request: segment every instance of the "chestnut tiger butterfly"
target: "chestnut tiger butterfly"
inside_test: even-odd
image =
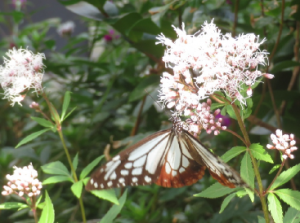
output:
[[[177,188],[194,184],[203,177],[207,167],[212,177],[225,186],[232,188],[239,186],[247,186],[241,178],[239,174],[227,164],[223,162],[220,158],[211,152],[197,139],[182,127],[181,123],[175,120],[172,128],[160,131],[153,134],[124,150],[107,163],[96,170],[92,175],[86,186],[87,191],[123,187],[127,186],[148,185],[155,183],[160,186]]]

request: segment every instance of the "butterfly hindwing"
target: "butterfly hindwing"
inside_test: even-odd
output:
[[[183,134],[184,139],[183,142],[189,145],[187,147],[195,160],[200,164],[201,164],[205,165],[208,169],[212,177],[217,180],[217,181],[223,185],[231,188],[235,188],[237,186],[245,186],[245,182],[241,179],[240,175],[232,168],[218,157],[211,152],[204,146],[194,137],[190,134],[188,132],[184,131],[184,136]]]

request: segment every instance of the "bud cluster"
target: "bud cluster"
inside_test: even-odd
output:
[[[13,175],[6,175],[8,182],[6,186],[3,186],[4,190],[1,195],[6,196],[12,194],[16,194],[22,198],[25,194],[29,197],[36,196],[40,194],[40,189],[41,191],[42,186],[41,182],[37,179],[38,173],[31,164],[22,168],[14,167],[14,170]]]
[[[269,149],[276,149],[282,152],[283,153],[282,157],[284,158],[282,159],[288,159],[286,158],[294,159],[294,155],[292,154],[291,153],[296,150],[299,149],[295,146],[296,142],[294,139],[294,134],[289,134],[291,135],[286,134],[282,134],[282,130],[277,129],[276,132],[276,136],[275,134],[271,134],[270,137],[272,141],[273,145],[269,144],[268,143],[266,147]]]

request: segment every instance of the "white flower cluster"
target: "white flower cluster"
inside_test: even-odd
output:
[[[277,129],[276,132],[276,136],[275,134],[271,134],[270,137],[274,145],[269,144],[268,143],[266,147],[269,149],[276,149],[282,152],[283,153],[282,157],[284,158],[282,159],[287,159],[289,157],[290,159],[294,159],[294,155],[292,154],[291,153],[296,150],[299,149],[295,146],[296,142],[294,139],[294,134],[289,134],[291,135],[286,134],[282,135],[282,130]]]
[[[34,91],[38,93],[42,92],[42,80],[44,73],[43,69],[44,65],[42,60],[45,59],[45,55],[40,53],[34,54],[30,51],[26,49],[18,49],[18,50],[14,48],[6,53],[7,57],[4,57],[4,66],[0,66],[0,82],[1,86],[4,90],[4,98],[9,100],[13,106],[16,102],[20,105],[22,104],[20,102],[25,98],[26,91],[30,89],[34,89]]]
[[[4,190],[3,192],[2,190],[2,195],[5,196],[12,194],[16,194],[22,197],[26,194],[30,197],[39,195],[41,190],[42,186],[41,182],[37,179],[38,174],[36,170],[33,168],[32,164],[29,165],[22,168],[14,167],[15,171],[14,169],[13,175],[6,175],[6,177],[8,181],[7,186],[3,186]]]
[[[273,78],[272,74],[263,74],[257,70],[258,65],[266,65],[267,51],[259,51],[259,47],[264,41],[258,42],[258,37],[253,34],[240,35],[236,38],[231,37],[231,34],[222,35],[220,31],[213,22],[209,23],[205,22],[200,31],[193,35],[187,35],[185,31],[178,28],[174,27],[178,37],[174,42],[162,35],[158,36],[159,43],[164,44],[167,48],[163,60],[169,68],[173,69],[173,75],[165,72],[161,79],[161,83],[160,100],[164,102],[169,109],[174,109],[174,112],[182,115],[185,113],[194,112],[198,107],[200,101],[208,97],[216,91],[222,91],[234,100],[239,100],[242,104],[246,103],[246,98],[252,96],[252,91],[251,86],[255,83],[257,78],[264,76],[268,78]],[[248,85],[247,95],[242,95],[242,84]]]
[[[74,31],[75,27],[75,23],[72,21],[68,21],[64,23],[63,23],[58,27],[57,31],[60,36],[67,37],[71,35]]]

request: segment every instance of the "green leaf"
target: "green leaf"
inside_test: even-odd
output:
[[[45,193],[45,205],[42,211],[42,213],[40,219],[39,218],[39,223],[53,223],[54,221],[54,210],[52,202],[49,196],[47,190]]]
[[[223,108],[226,108],[226,111],[229,116],[233,119],[237,120],[234,110],[231,105],[227,105]]]
[[[119,200],[119,205],[113,205],[107,213],[101,220],[100,223],[112,223],[113,221],[121,211],[125,203],[127,195],[127,188]]]
[[[94,190],[90,191],[92,194],[101,199],[104,199],[109,201],[117,205],[119,205],[119,202],[115,194],[115,191],[112,189],[108,189],[110,190]]]
[[[50,104],[49,102],[49,108],[51,112],[51,114],[53,117],[56,123],[59,122],[60,124],[60,120],[61,120],[58,113],[57,112],[57,111],[51,102]]]
[[[279,168],[280,168],[281,164],[276,164],[278,165],[273,166],[271,170],[270,169],[269,174],[273,173],[273,172]]]
[[[81,181],[79,181],[75,183],[71,186],[71,189],[74,195],[78,198],[80,198],[82,191],[83,186],[83,182]]]
[[[205,190],[200,193],[196,194],[193,195],[196,197],[214,198],[216,198],[221,197],[225,195],[233,192],[237,190],[239,188],[229,188],[224,186],[219,183],[216,183],[209,187]]]
[[[277,178],[273,184],[270,188],[270,190],[272,190],[286,183],[287,182],[297,174],[300,170],[300,164],[299,164],[297,165],[296,165],[292,167],[287,170],[282,172]]]
[[[244,181],[251,187],[249,188],[254,188],[254,171],[251,160],[249,152],[246,152],[241,162],[241,176]]]
[[[65,176],[61,176],[57,175],[58,176],[52,176],[43,181],[43,185],[50,184],[58,183],[63,182],[73,182],[72,178],[70,177]]]
[[[298,191],[294,191],[290,189],[280,189],[273,192],[278,196],[278,197],[292,207],[297,208],[295,209],[300,210],[300,192]]]
[[[39,124],[44,127],[51,128],[55,128],[55,125],[49,121],[43,118],[33,117],[30,118],[35,121]]]
[[[70,91],[66,91],[64,97],[64,99],[62,109],[61,117],[61,121],[63,121],[65,117],[65,115],[69,106],[71,98],[71,93]]]
[[[77,153],[73,160],[72,164],[75,171],[76,171],[78,164],[78,153]]]
[[[29,135],[19,142],[15,148],[17,148],[26,143],[36,138],[46,132],[50,130],[51,129],[44,129],[42,130],[41,130],[37,132],[33,133]]]
[[[233,158],[237,156],[241,153],[245,151],[246,151],[246,147],[241,146],[237,146],[232,148],[231,149],[221,156],[221,159],[225,162],[227,163],[229,161]]]
[[[6,202],[1,204],[0,205],[0,209],[8,210],[13,209],[21,209],[30,207],[27,204],[15,202]]]
[[[273,163],[273,161],[271,157],[261,145],[257,144],[251,144],[249,148],[250,149],[252,154],[256,159],[265,161],[266,162]]]
[[[258,218],[258,223],[266,223],[265,219],[263,217],[259,216],[257,216]]]
[[[68,116],[72,114],[73,112],[77,107],[75,107],[65,116],[64,120],[68,118]]]
[[[83,169],[80,175],[80,180],[86,177],[97,164],[98,166],[98,164],[101,160],[102,159],[104,158],[104,155],[101,155],[101,156],[92,161],[90,164]]]
[[[254,201],[254,191],[250,189],[245,187],[245,190],[249,196],[250,199],[253,204]]]
[[[70,174],[68,170],[63,163],[59,161],[56,161],[42,166],[41,167],[44,173],[58,175],[70,176]]]
[[[297,210],[291,207],[290,206],[284,217],[283,222],[286,223],[300,223],[300,210]]]
[[[160,79],[159,75],[148,75],[150,76],[146,76],[135,88],[130,94],[129,98],[129,102],[131,102],[141,98],[147,94],[151,92],[155,89],[156,89],[159,84]]]
[[[236,195],[237,194],[233,193],[229,195],[223,200],[223,201],[221,205],[221,207],[219,213],[222,213],[229,203]]]
[[[285,61],[277,63],[276,64],[273,68],[271,72],[271,73],[275,73],[285,69],[287,69],[291,70],[292,68],[300,65],[300,63],[295,61]]]
[[[271,213],[272,216],[275,222],[276,223],[283,223],[283,214],[282,207],[279,200],[277,198],[274,194],[270,193],[268,195],[268,208]]]

